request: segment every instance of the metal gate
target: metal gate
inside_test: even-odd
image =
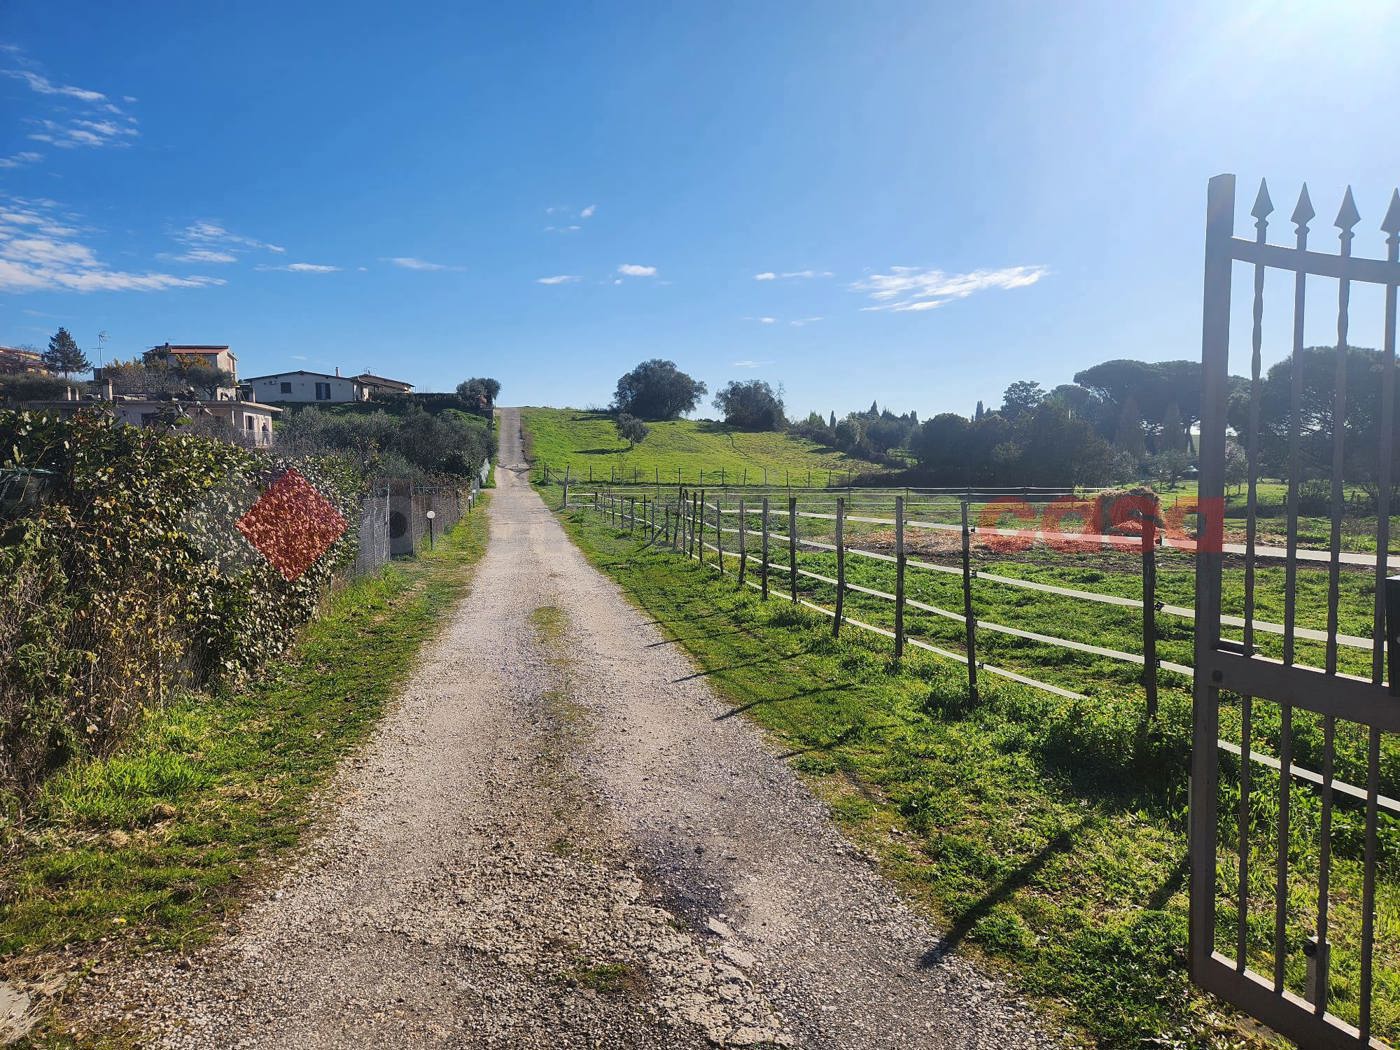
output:
[[[1400,821],[1400,743],[1400,646],[1391,646],[1387,672],[1385,631],[1400,628],[1400,602],[1387,577],[1394,421],[1396,293],[1400,277],[1400,195],[1394,196],[1380,228],[1385,232],[1385,259],[1353,257],[1352,240],[1360,218],[1349,188],[1335,222],[1341,241],[1336,254],[1307,247],[1314,212],[1305,186],[1292,215],[1294,245],[1267,244],[1271,200],[1262,182],[1253,209],[1253,237],[1235,237],[1235,176],[1219,175],[1209,183],[1205,264],[1190,835],[1190,969],[1195,982],[1307,1047],[1385,1046],[1395,1041],[1400,1007],[1385,990],[1400,987],[1400,877]],[[1378,353],[1348,347],[1353,285],[1380,285],[1383,302]],[[1230,380],[1231,288],[1235,263],[1253,274],[1251,315],[1240,311],[1239,329],[1252,333],[1245,380]],[[1265,326],[1264,289],[1270,269],[1292,276],[1292,322]],[[1305,347],[1307,293],[1325,284],[1328,351]],[[1238,458],[1231,436],[1242,446],[1247,469],[1242,506],[1227,516],[1227,453]],[[1266,538],[1278,525],[1265,516],[1265,470],[1286,484],[1285,503],[1267,510],[1286,520],[1286,544]],[[1278,372],[1263,373],[1261,350],[1278,347]],[[1364,553],[1368,511],[1374,521],[1374,553]],[[1300,542],[1300,520],[1314,539]]]

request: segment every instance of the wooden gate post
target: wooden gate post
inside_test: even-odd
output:
[[[976,646],[976,626],[973,608],[972,589],[971,585],[972,577],[970,553],[972,529],[969,524],[969,503],[965,498],[961,501],[963,586],[965,629],[969,690],[969,701],[975,704],[978,700]]]
[[[789,559],[790,591],[791,599],[795,605],[798,600],[797,545],[797,498],[790,495],[788,500],[789,520]]]
[[[762,498],[761,515],[761,563],[760,567],[761,589],[762,598],[766,601],[769,596],[769,564],[770,510],[769,499],[766,495]]]
[[[905,501],[903,496],[897,496],[895,503],[896,584],[895,623],[895,661],[901,660],[904,648],[905,578],[906,560],[904,528],[905,510]]]
[[[747,526],[745,501],[741,498],[738,505],[739,515],[739,555],[738,584],[741,588],[745,585],[746,573],[746,534]]]
[[[1158,692],[1156,622],[1156,596],[1155,523],[1150,515],[1144,515],[1142,537],[1142,598],[1144,662],[1142,679],[1146,694],[1146,710],[1149,721],[1155,721],[1158,710]]]
[[[837,566],[837,583],[835,607],[835,615],[833,621],[833,637],[838,636],[843,615],[845,586],[845,552],[844,533],[845,501],[843,497],[838,497],[836,503],[836,544]]]

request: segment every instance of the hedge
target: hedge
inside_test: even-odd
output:
[[[46,775],[73,759],[103,753],[143,709],[160,704],[171,689],[187,686],[216,688],[235,683],[284,647],[311,616],[336,570],[354,558],[359,477],[334,458],[291,461],[209,439],[123,425],[100,413],[65,418],[0,411],[0,471],[43,478],[47,487],[38,502],[0,504],[0,813],[14,815]],[[294,468],[346,519],[347,529],[305,572],[286,578],[246,538],[236,525],[264,491]]]

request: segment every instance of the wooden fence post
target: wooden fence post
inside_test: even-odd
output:
[[[721,467],[721,478],[720,483],[722,488],[726,483],[726,475],[725,468]]]
[[[789,523],[789,554],[790,596],[795,605],[798,600],[797,541],[797,534],[798,522],[796,497],[790,495],[788,499]]]
[[[705,503],[705,490],[702,488],[693,507],[692,534],[696,549],[696,555],[701,565],[704,563],[703,511]]]
[[[838,497],[836,503],[836,532],[837,578],[835,612],[833,623],[833,636],[838,637],[843,614],[845,587],[845,554],[844,533],[845,501],[843,497]]]
[[[722,514],[721,511],[721,498],[717,495],[715,508],[716,518],[716,537],[717,557],[718,565],[721,575],[725,573],[724,563]]]
[[[895,595],[895,661],[902,660],[905,641],[904,634],[905,584],[906,560],[904,527],[905,519],[905,498],[897,495],[895,503],[896,586]]]
[[[741,588],[745,585],[746,573],[746,537],[747,525],[745,500],[741,498],[738,505],[739,513],[739,555],[738,584]]]
[[[562,509],[567,510],[569,499],[569,491],[571,467],[567,465],[563,481],[563,500],[561,505]]]
[[[763,600],[767,600],[769,596],[769,564],[770,510],[769,499],[766,495],[762,498],[761,515],[761,565],[760,569],[761,585],[761,592]]]
[[[965,628],[970,702],[975,704],[978,700],[975,621],[971,585],[972,577],[970,555],[972,529],[969,524],[969,504],[965,498],[961,503],[962,541],[962,558]]]
[[[1156,603],[1155,523],[1150,516],[1144,515],[1142,525],[1143,646],[1144,650],[1143,683],[1146,693],[1146,706],[1148,721],[1155,721],[1158,710]]]

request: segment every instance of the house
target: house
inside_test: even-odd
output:
[[[25,349],[0,346],[0,374],[42,373],[46,371],[43,364],[42,356],[39,352]]]
[[[74,388],[69,387],[64,400],[33,400],[24,402],[22,407],[32,411],[67,416],[83,411],[107,412],[121,422],[140,427],[161,425],[178,416],[188,416],[197,427],[202,423],[216,426],[215,436],[224,436],[252,447],[265,448],[274,444],[273,422],[283,409],[251,400],[229,399],[176,399],[167,395],[159,397],[141,394],[113,394],[109,381],[103,394],[83,396]]]
[[[250,391],[254,400],[263,403],[350,403],[370,400],[370,388],[354,377],[342,377],[337,369],[335,375],[301,370],[252,377],[241,384],[243,389]]]
[[[413,389],[412,384],[379,376],[364,372],[352,378],[367,388],[371,397],[378,397],[410,394]]]
[[[217,399],[224,400],[238,400],[237,377],[237,358],[227,345],[167,344],[151,347],[147,357],[161,357],[168,364],[182,367],[195,364],[223,371],[233,379],[233,386],[217,388],[214,392]],[[94,372],[95,378],[101,379],[100,373]]]
[[[167,343],[159,346],[152,347],[150,353],[167,357],[174,363],[198,363],[226,372],[237,381],[237,359],[227,345],[204,345],[174,344]]]

